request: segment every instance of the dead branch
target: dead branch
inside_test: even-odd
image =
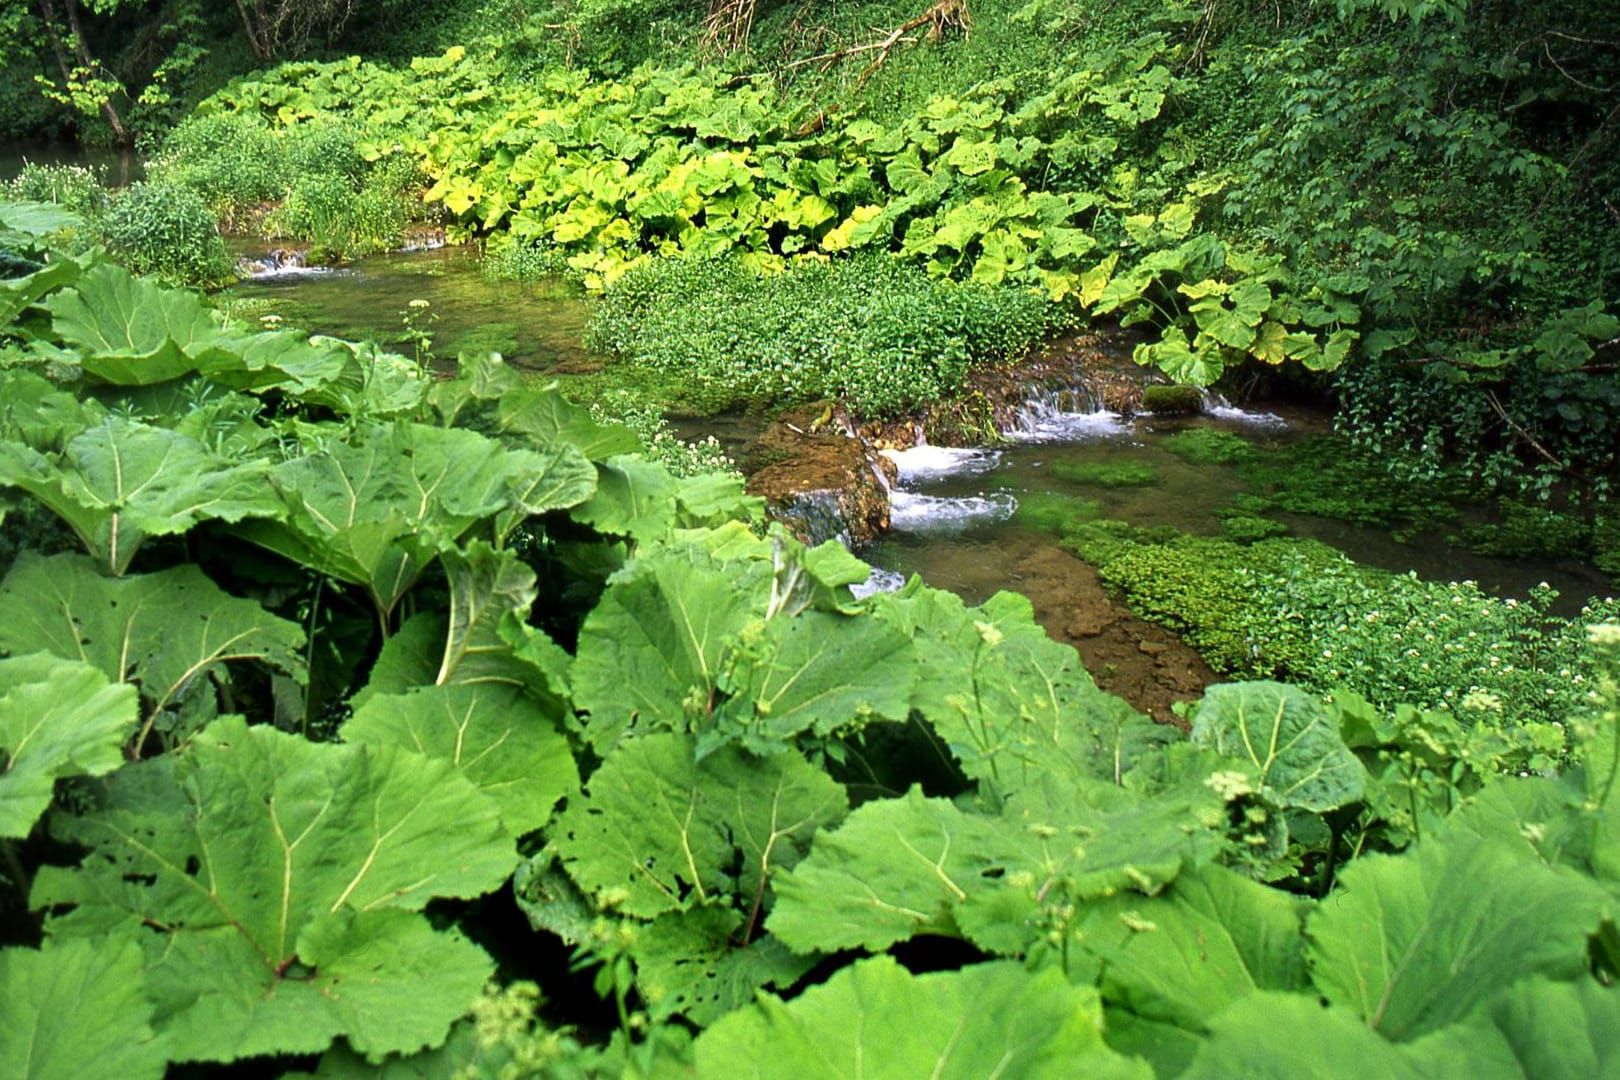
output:
[[[919,15],[894,28],[881,38],[784,64],[777,70],[784,71],[818,64],[823,72],[843,60],[876,52],[877,56],[868,63],[857,80],[857,87],[862,86],[884,62],[895,47],[901,44],[914,44],[919,40],[938,41],[950,30],[959,30],[966,36],[972,28],[968,0],[938,0],[934,5]],[[919,38],[912,34],[925,27],[927,31]]]

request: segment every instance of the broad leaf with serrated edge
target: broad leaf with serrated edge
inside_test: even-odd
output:
[[[194,361],[186,354],[185,347],[217,331],[216,316],[196,291],[165,287],[153,279],[139,278],[109,262],[86,269],[73,286],[53,294],[45,304],[53,316],[53,328],[63,341],[84,351],[81,362],[88,375],[119,385],[147,385],[176,378],[196,370]]]
[[[1172,1025],[1186,1036],[1174,1042],[1185,1047],[1207,1030],[1207,1021],[1236,1000],[1258,990],[1300,991],[1310,985],[1305,965],[1303,924],[1308,902],[1251,881],[1219,866],[1206,866],[1181,874],[1164,893],[1154,897],[1126,893],[1087,902],[1071,931],[1079,950],[1098,965],[1102,995],[1109,1008],[1111,1045],[1142,1054],[1162,1070],[1171,1063],[1157,1059],[1154,1045],[1138,1046],[1129,1041],[1132,1031],[1155,1031],[1155,1043],[1166,1038],[1157,1025]]]
[[[1264,795],[1279,806],[1323,812],[1354,801],[1363,795],[1366,781],[1365,770],[1343,740],[1335,720],[1317,698],[1293,686],[1269,681],[1220,684],[1209,688],[1195,716],[1190,740],[1254,765],[1260,778]]]
[[[1396,1041],[1411,1039],[1462,1019],[1483,1000],[1517,980],[1534,975],[1571,979],[1588,969],[1588,940],[1612,909],[1612,900],[1598,883],[1542,862],[1524,843],[1461,833],[1421,842],[1402,856],[1366,855],[1344,869],[1341,890],[1326,900],[1309,922],[1313,979],[1327,999],[1359,1014],[1367,1025]]]
[[[914,641],[920,672],[912,702],[945,741],[967,776],[1002,797],[1050,773],[1118,779],[1140,752],[1170,737],[1170,733],[1135,713],[1126,703],[1098,690],[1072,647],[1052,641],[1035,621],[1029,600],[1011,593],[998,594],[977,608],[967,608],[959,598],[939,590],[923,590],[913,595],[873,597],[876,617],[891,623]]]
[[[391,749],[313,743],[225,717],[196,737],[183,753],[131,766],[114,775],[104,804],[63,826],[65,835],[96,852],[80,870],[43,870],[30,897],[34,906],[75,905],[48,925],[57,940],[141,931],[150,994],[157,1006],[156,1027],[170,1038],[175,1060],[230,1060],[259,1054],[319,1052],[341,1034],[364,1054],[409,1052],[438,1043],[478,992],[493,966],[480,950],[451,933],[438,933],[417,912],[435,897],[472,897],[498,887],[518,858],[495,805],[447,762]]]
[[[759,989],[769,986],[785,989],[815,965],[816,957],[796,955],[767,934],[742,944],[745,916],[733,907],[707,905],[680,912],[667,913],[637,932],[633,953],[637,989],[655,1020],[680,1015],[699,1027],[709,1025],[728,1012],[750,1005]]]
[[[0,1059],[10,1080],[81,1080],[94,1076],[115,1076],[123,1080],[159,1080],[165,1073],[168,1057],[164,1041],[151,1028],[153,1008],[144,991],[141,949],[128,938],[108,942],[88,940],[48,941],[41,950],[14,948],[0,950],[0,1038]]]
[[[615,897],[619,911],[647,919],[723,897],[740,898],[744,906],[756,902],[779,872],[801,859],[815,830],[840,821],[848,804],[842,787],[791,750],[760,759],[728,746],[697,761],[694,739],[684,735],[655,734],[619,742],[590,780],[583,798],[572,800],[551,830],[552,842],[576,882],[599,899]]]
[[[1012,962],[978,964],[960,970],[913,976],[888,956],[859,961],[788,1003],[763,994],[756,1005],[723,1018],[695,1041],[695,1075],[778,1080],[914,1080],[919,1077],[966,1080],[1003,1076],[1039,1080],[1071,1080],[1075,1077],[1149,1080],[1153,1073],[1144,1063],[1118,1055],[1102,1043],[1100,1011],[1094,990],[1070,984],[1056,969],[1032,973]]]
[[[25,838],[51,801],[57,777],[98,776],[112,771],[124,763],[121,746],[132,733],[140,710],[134,687],[110,683],[106,675],[89,664],[39,653],[0,660],[0,826],[0,838]]]
[[[192,563],[151,574],[105,579],[87,557],[70,554],[42,557],[25,551],[0,586],[0,648],[15,653],[45,649],[58,656],[89,662],[114,681],[136,680],[154,712],[182,698],[215,665],[230,661],[255,659],[302,678],[304,631],[296,624],[268,613],[256,602],[227,595]]]
[[[764,603],[770,567],[761,563],[724,563],[695,551],[674,549],[646,554],[613,578],[597,607],[588,615],[581,630],[571,677],[576,705],[590,714],[586,736],[603,753],[633,722],[650,730],[686,726],[689,708],[704,717],[714,705],[728,641]]]
[[[110,573],[123,574],[147,536],[181,534],[202,520],[238,521],[248,517],[275,517],[286,510],[266,482],[270,465],[262,460],[231,460],[210,451],[196,440],[175,431],[115,417],[72,437],[59,457],[44,455],[14,444],[0,445],[0,486],[11,485],[31,493],[71,526],[93,558]]]
[[[766,925],[782,941],[799,951],[861,947],[875,951],[923,932],[964,937],[989,952],[1020,956],[1044,936],[1037,923],[1047,897],[1083,900],[1127,890],[1158,891],[1187,865],[1207,861],[1217,846],[1203,818],[1218,824],[1218,803],[1213,794],[1183,791],[1149,800],[1101,782],[1068,783],[1054,776],[1050,783],[1020,791],[997,816],[967,812],[947,800],[926,798],[915,788],[904,797],[864,803],[838,830],[817,836],[809,856],[777,880],[777,905]]]
[[[374,747],[397,746],[453,763],[458,771],[499,805],[507,829],[516,835],[544,826],[558,800],[578,787],[579,776],[567,741],[558,730],[557,719],[537,701],[513,687],[496,685],[425,686],[405,694],[373,696],[342,726],[344,740]]]

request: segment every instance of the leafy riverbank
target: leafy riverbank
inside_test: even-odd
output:
[[[810,550],[754,521],[758,507],[725,477],[676,478],[639,455],[637,439],[482,359],[443,382],[375,347],[234,325],[190,294],[40,244],[55,210],[2,206],[0,231],[34,268],[0,283],[0,471],[13,556],[0,583],[0,834],[9,943],[0,953],[0,1051],[40,1079],[105,1072],[155,1080],[169,1070],[497,1076],[839,1076],[876,1068],[890,1074],[1216,1077],[1284,1069],[1330,1075],[1349,1055],[1392,1073],[1552,1074],[1605,1059],[1620,1021],[1612,849],[1620,840],[1620,627],[1608,621],[1585,631],[1594,692],[1568,715],[1552,776],[1501,774],[1428,735],[1447,718],[1487,738],[1494,713],[1408,715],[1260,681],[1211,688],[1182,735],[1097,690],[1073,651],[1040,633],[1027,600],[1004,593],[975,608],[921,584],[857,600],[867,568],[835,545]],[[543,999],[569,967],[592,972],[610,1019],[573,994]]]

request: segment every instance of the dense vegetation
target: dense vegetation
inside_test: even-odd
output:
[[[3,281],[0,452],[10,559],[0,589],[0,820],[12,945],[0,952],[0,1051],[29,1077],[163,1076],[170,1063],[261,1063],[326,1076],[849,1076],[856,1067],[891,1076],[1331,1074],[1349,1056],[1394,1075],[1582,1074],[1608,1059],[1619,1023],[1613,848],[1620,839],[1620,623],[1584,630],[1593,690],[1560,725],[1537,728],[1539,774],[1514,774],[1509,718],[1478,702],[1458,711],[1378,708],[1347,694],[1332,704],[1276,682],[1213,687],[1183,735],[1106,696],[1010,593],[975,608],[920,583],[857,601],[867,568],[835,544],[810,551],[758,519],[735,479],[676,478],[638,454],[637,440],[486,358],[442,382],[373,347],[232,325],[200,300],[96,259],[45,251],[38,236],[72,223],[42,203],[0,206],[4,242],[33,266]],[[611,1004],[606,1016],[537,989],[562,984],[564,958]]]
[[[1279,510],[1460,530],[1475,547],[1617,557],[1620,47],[1591,4],[1307,0],[811,6],[609,0],[444,5],[286,0],[227,6],[0,2],[7,73],[37,66],[45,89],[6,79],[3,115],[41,130],[64,121],[153,147],[147,182],[115,193],[79,170],[29,168],[0,200],[0,1053],[32,1077],[207,1075],[242,1069],[325,1076],[1286,1076],[1595,1075],[1620,1055],[1620,613],[1611,602],[1560,620],[1543,592],[1519,601],[1360,568],[1324,546],[1283,538]],[[1142,613],[1176,627],[1230,677],[1163,727],[1106,694],[1010,593],[973,607],[919,582],[858,600],[868,568],[840,547],[798,544],[704,454],[673,445],[647,402],[596,414],[478,354],[436,380],[417,355],[234,321],[176,282],[215,283],[228,273],[214,222],[351,258],[426,228],[481,242],[505,273],[565,273],[600,295],[596,339],[710,406],[832,396],[881,417],[955,394],[970,370],[1088,318],[1142,328],[1137,358],[1180,383],[1269,375],[1331,397],[1362,456],[1307,445],[1282,464],[1238,439],[1188,431],[1174,452],[1238,470],[1249,485],[1211,538],[1102,522],[1082,497],[1019,510],[1058,532]],[[1110,463],[1060,476],[1080,492],[1155,483],[1153,471]],[[1451,497],[1514,492],[1499,525],[1451,522]]]

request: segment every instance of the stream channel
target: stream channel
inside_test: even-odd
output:
[[[1208,535],[1219,532],[1218,512],[1242,487],[1232,468],[1188,463],[1162,446],[1165,435],[1193,426],[1216,426],[1264,446],[1328,430],[1325,417],[1301,411],[1248,411],[1214,404],[1195,417],[1126,417],[1103,411],[1068,412],[1039,399],[1031,400],[1005,444],[992,449],[917,448],[893,453],[901,478],[892,496],[892,530],[857,553],[878,568],[873,583],[898,582],[913,572],[975,604],[1002,588],[1030,597],[1038,618],[1054,637],[1074,645],[1100,684],[1163,721],[1175,701],[1196,697],[1215,676],[1194,651],[1165,629],[1136,618],[1108,594],[1094,569],[1059,546],[1051,533],[1020,523],[1017,506],[1058,497],[1095,500],[1102,517]],[[438,358],[492,348],[522,369],[563,379],[599,368],[604,361],[581,345],[590,302],[561,286],[490,281],[466,248],[438,248],[371,257],[335,269],[305,269],[256,254],[257,272],[217,298],[249,319],[272,315],[309,331],[373,338],[409,353],[405,314],[415,310]],[[1323,540],[1363,563],[1439,579],[1474,579],[1488,591],[1519,596],[1540,580],[1553,584],[1573,610],[1583,598],[1609,591],[1605,576],[1576,561],[1512,561],[1475,555],[1432,535],[1399,541],[1387,531],[1318,518],[1286,518],[1292,534]],[[1148,486],[1110,488],[1068,483],[1057,474],[1098,461],[1150,464],[1159,480]],[[757,433],[759,424],[725,418],[677,425],[684,437],[715,434],[736,456]]]

